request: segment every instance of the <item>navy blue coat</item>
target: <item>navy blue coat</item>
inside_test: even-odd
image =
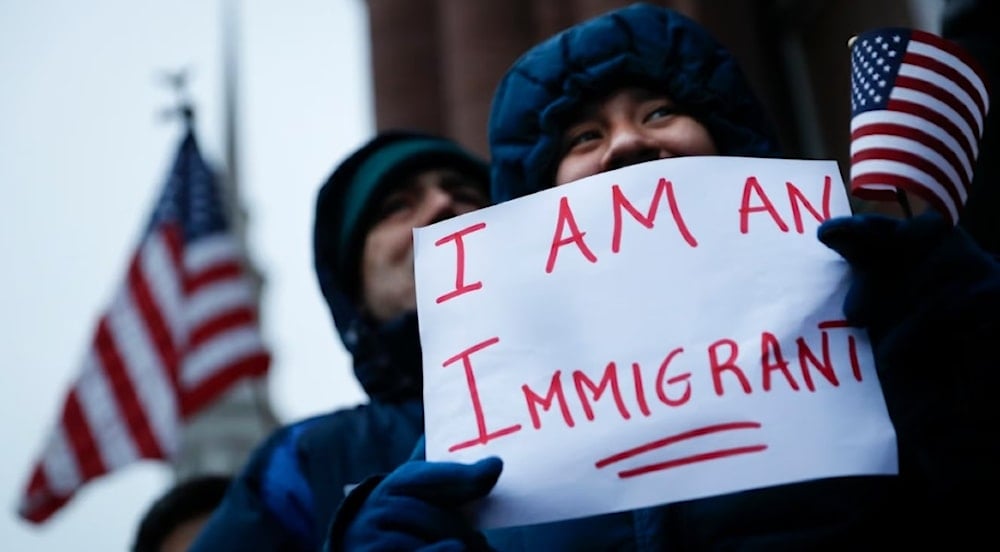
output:
[[[373,473],[388,472],[407,459],[415,442],[423,431],[422,404],[417,400],[389,403],[373,399],[367,404],[318,416],[286,426],[274,433],[259,447],[230,487],[222,503],[213,514],[193,546],[192,551],[240,551],[317,550],[322,542],[330,519],[348,491]]]

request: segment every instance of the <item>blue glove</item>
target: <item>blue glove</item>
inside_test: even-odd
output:
[[[463,516],[462,507],[472,501],[485,497],[496,484],[502,469],[502,461],[494,456],[471,464],[411,460],[398,467],[375,487],[345,529],[342,542],[344,550],[489,550],[485,538]]]
[[[818,228],[819,240],[842,255],[850,264],[854,276],[843,307],[849,324],[867,328],[872,341],[877,372],[898,440],[900,471],[915,501],[922,495],[929,507],[940,509],[944,505],[956,515],[964,515],[973,502],[963,501],[966,494],[994,495],[1000,488],[983,485],[988,481],[1000,482],[995,470],[1000,461],[1000,443],[995,432],[1000,423],[1000,409],[996,408],[995,390],[1000,386],[1000,372],[995,350],[1000,337],[1000,265],[960,228],[954,227],[936,214],[926,214],[906,221],[875,215],[860,215],[829,220]]]
[[[818,228],[818,240],[839,253],[853,268],[853,281],[844,304],[845,317],[853,325],[868,328],[876,341],[899,324],[931,305],[954,301],[977,292],[982,284],[993,284],[997,275],[997,264],[990,256],[978,247],[966,233],[935,213],[928,213],[912,219],[899,220],[879,215],[860,215],[830,219]]]

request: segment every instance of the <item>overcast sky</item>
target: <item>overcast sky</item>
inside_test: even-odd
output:
[[[46,524],[34,527],[14,514],[22,487],[88,347],[96,320],[118,284],[175,152],[183,128],[158,114],[173,104],[173,95],[160,81],[162,73],[186,67],[192,71],[190,91],[198,112],[196,130],[206,158],[218,167],[223,163],[222,1],[186,0],[135,2],[124,0],[0,0],[0,181],[4,199],[0,205],[0,332],[4,350],[0,382],[3,453],[0,457],[0,486],[5,506],[0,519],[0,548],[7,550],[126,550],[142,511],[171,483],[167,465],[145,461],[92,482]],[[240,5],[240,176],[253,259],[265,276],[263,329],[275,357],[270,387],[276,413],[284,422],[362,399],[311,271],[310,230],[315,192],[336,162],[369,137],[373,127],[364,0],[244,0]]]

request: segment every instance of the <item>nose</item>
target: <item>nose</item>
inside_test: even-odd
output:
[[[608,146],[601,161],[603,172],[647,161],[658,159],[660,155],[655,143],[642,129],[631,123],[623,123],[611,128]]]
[[[459,214],[457,208],[455,199],[449,191],[439,186],[434,185],[426,188],[423,193],[421,199],[420,218],[422,225],[428,225],[451,218]]]

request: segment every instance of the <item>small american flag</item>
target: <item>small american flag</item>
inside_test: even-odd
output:
[[[897,190],[908,191],[924,199],[956,224],[967,197],[989,103],[989,95],[982,71],[966,52],[955,44],[927,32],[898,28],[883,28],[860,34],[851,46],[852,78],[851,103],[851,191],[855,196],[867,199],[894,199]]]
[[[38,524],[53,515],[85,482],[141,459],[170,459],[177,451],[183,421],[216,398],[241,378],[265,374],[271,361],[259,332],[254,286],[245,269],[242,248],[229,230],[213,175],[201,157],[193,133],[188,129],[150,222],[133,255],[123,281],[97,325],[93,341],[84,358],[82,370],[67,395],[61,414],[30,476],[19,507],[20,516]]]

